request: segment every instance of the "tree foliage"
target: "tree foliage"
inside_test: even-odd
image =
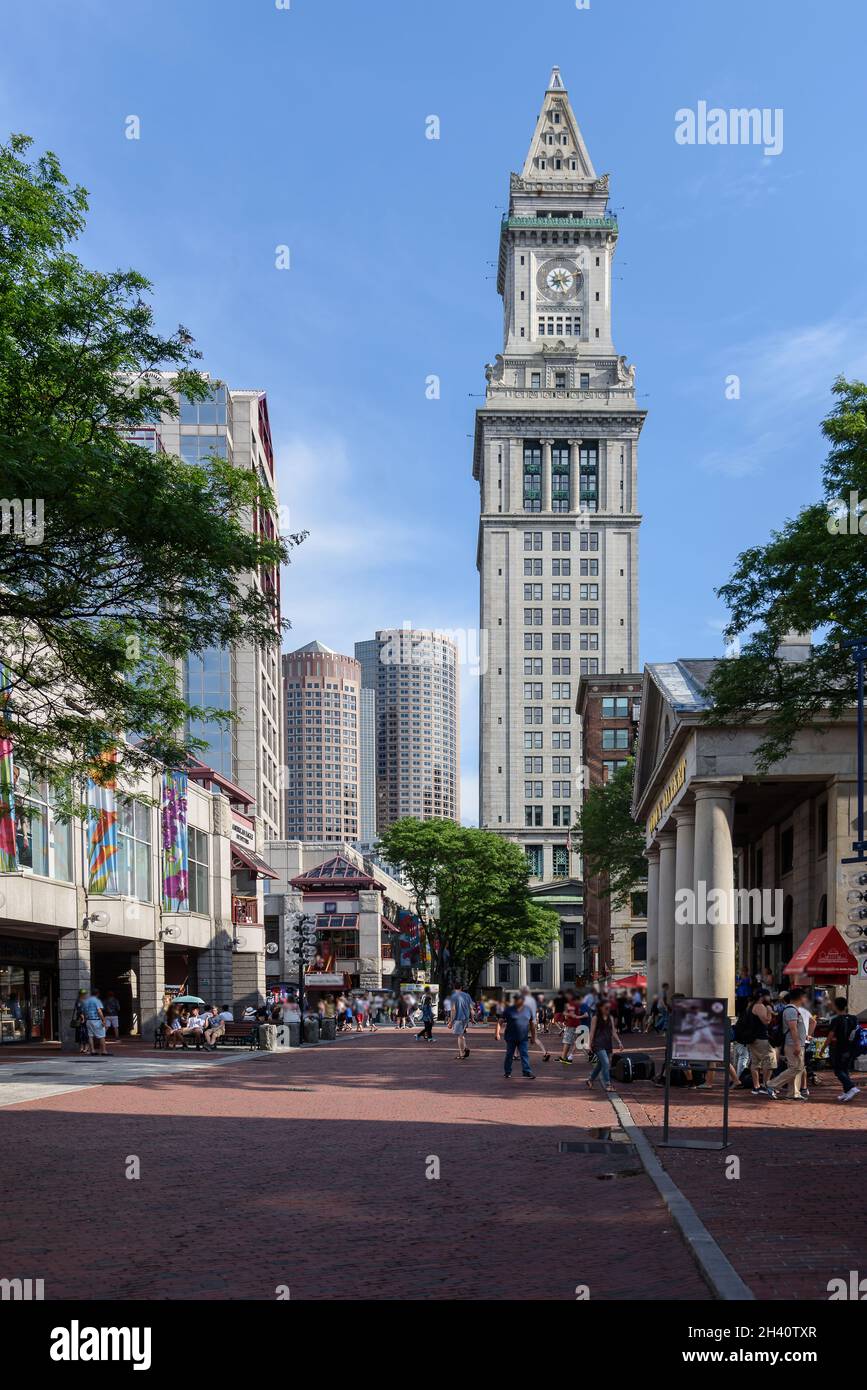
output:
[[[38,776],[81,773],[125,731],[135,731],[122,756],[132,770],[151,766],[151,758],[177,766],[192,746],[183,734],[187,715],[225,719],[218,711],[188,708],[178,690],[178,663],[192,653],[245,640],[258,644],[279,642],[281,624],[273,600],[248,580],[256,572],[283,562],[301,537],[266,539],[248,527],[253,508],[273,506],[273,498],[253,474],[215,457],[195,466],[132,442],[129,432],[176,412],[175,390],[194,400],[206,399],[214,388],[194,366],[200,357],[186,328],[164,336],[155,327],[148,280],[133,270],[88,270],[69,248],[85,227],[87,193],[67,181],[54,154],[30,160],[28,138],[18,135],[0,149],[0,490],[5,524],[0,539],[0,650],[12,677],[6,721],[19,760]],[[11,501],[39,500],[44,514],[38,531],[10,535]]]
[[[447,986],[459,978],[471,983],[477,979],[485,963],[494,955],[545,955],[559,930],[558,914],[533,902],[528,893],[528,865],[521,847],[492,832],[459,826],[449,820],[418,821],[407,817],[394,823],[380,838],[379,850],[385,860],[403,871],[415,895],[432,949],[437,979]]]
[[[645,843],[643,831],[631,815],[635,763],[630,757],[616,771],[606,784],[590,788],[586,793],[573,832],[573,841],[583,855],[586,878],[600,878],[599,893],[609,897],[616,908],[629,906],[630,894],[647,877],[647,865],[643,854]]]
[[[757,756],[758,767],[765,771],[788,753],[799,730],[819,727],[818,719],[839,717],[855,700],[855,670],[846,640],[867,636],[867,502],[867,386],[840,378],[834,384],[835,405],[820,427],[831,447],[822,470],[822,499],[802,509],[765,543],[741,552],[729,581],[718,592],[731,612],[726,634],[731,639],[749,633],[738,656],[718,662],[705,688],[713,704],[704,719],[711,724],[732,724],[756,717],[762,721],[762,737]],[[783,660],[776,653],[781,639],[791,631],[815,634],[810,658],[800,663]]]

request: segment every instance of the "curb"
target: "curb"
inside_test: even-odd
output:
[[[609,1093],[609,1099],[624,1129],[634,1144],[646,1172],[656,1187],[696,1262],[702,1275],[716,1298],[725,1301],[754,1301],[755,1295],[742,1279],[705,1226],[691,1204],[665,1170],[641,1127],[635,1122],[626,1104],[619,1095]]]

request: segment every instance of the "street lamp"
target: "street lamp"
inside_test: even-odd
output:
[[[295,923],[295,941],[289,953],[296,963],[298,972],[299,1008],[300,1019],[299,1034],[299,1045],[303,1045],[304,1039],[304,978],[305,966],[315,958],[317,930],[315,917],[305,914],[298,914]]]
[[[865,767],[864,693],[865,683],[864,667],[867,660],[867,639],[860,638],[848,641],[844,644],[851,649],[857,672],[857,838],[852,844],[854,856],[842,859],[842,864],[860,865],[860,868],[844,872],[843,879],[847,887],[848,920],[851,925],[847,929],[846,934],[850,939],[867,934],[867,841],[865,837],[864,775]],[[853,949],[863,952],[867,948],[863,944]]]

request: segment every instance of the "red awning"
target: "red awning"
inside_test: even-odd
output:
[[[627,987],[643,989],[647,988],[647,979],[645,975],[636,973],[622,978],[613,980],[612,985],[616,987]]]
[[[858,973],[858,962],[835,926],[829,925],[811,931],[783,970],[783,974],[793,976],[802,974],[816,976],[844,976]]]
[[[275,879],[280,875],[270,867],[264,859],[253,851],[245,849],[236,844],[232,844],[231,851],[233,858],[239,861],[239,865],[260,876]]]

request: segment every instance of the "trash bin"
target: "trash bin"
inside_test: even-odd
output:
[[[320,1029],[319,1020],[314,1018],[306,1018],[304,1021],[304,1044],[314,1044],[319,1042]]]
[[[332,1018],[325,1018],[320,1024],[320,1030],[319,1035],[321,1041],[326,1041],[335,1040],[336,1036],[336,1019]]]

